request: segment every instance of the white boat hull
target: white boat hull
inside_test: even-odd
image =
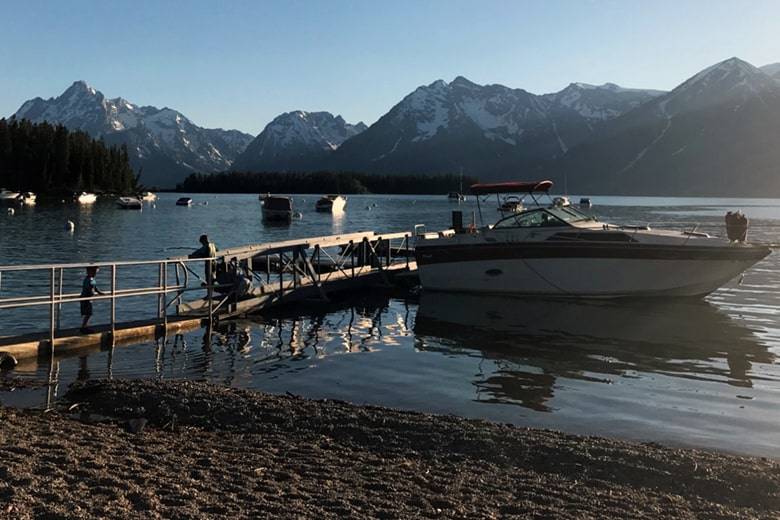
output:
[[[770,247],[733,243],[715,237],[666,231],[606,229],[595,228],[574,231],[567,228],[536,228],[496,230],[419,239],[416,248],[417,267],[422,287],[426,290],[512,295],[603,298],[642,296],[704,296],[739,275],[771,252]]]
[[[0,201],[14,201],[19,197],[20,193],[20,192],[9,191],[7,190],[3,190],[1,191],[0,192]]]
[[[83,193],[77,197],[77,201],[82,204],[88,204],[95,203],[97,198],[97,194],[87,193]]]
[[[318,200],[315,205],[315,209],[317,212],[334,213],[343,212],[346,202],[346,198],[339,196],[325,196]]]
[[[415,255],[419,277],[424,290],[503,295],[531,295],[556,297],[601,298],[678,296],[701,297],[715,290],[771,253],[769,246],[744,243],[747,221],[741,238],[728,240],[697,231],[695,226],[685,230],[653,229],[648,225],[615,225],[599,221],[591,215],[573,207],[565,196],[552,198],[550,206],[542,206],[534,194],[549,192],[552,181],[473,184],[471,189],[478,197],[505,192],[531,195],[537,205],[526,210],[504,215],[493,225],[478,229],[460,227],[437,233],[428,233],[418,228]],[[519,197],[512,195],[503,199],[504,204]]]
[[[735,277],[754,264],[754,260],[714,262],[710,260],[643,260],[566,258],[562,259],[501,260],[458,262],[417,266],[422,287],[427,290],[514,295],[531,295],[606,298],[636,296],[704,296]]]
[[[121,197],[116,200],[116,204],[120,209],[141,210],[143,206],[141,200],[135,198],[129,197]]]

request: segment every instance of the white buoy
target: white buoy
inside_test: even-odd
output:
[[[293,217],[298,219],[302,218],[302,213],[300,212],[295,212],[293,216]]]
[[[8,208],[7,212],[9,216],[10,215],[14,215],[15,212],[14,208]]]
[[[65,229],[68,231],[74,231],[75,227],[75,225],[72,220],[68,220],[66,224]]]

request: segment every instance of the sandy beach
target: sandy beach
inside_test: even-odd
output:
[[[75,384],[53,410],[24,410],[0,406],[0,442],[4,452],[0,466],[0,517],[12,519],[201,519],[244,518],[465,519],[543,518],[568,519],[775,519],[780,517],[780,463],[771,460],[565,434],[461,418],[267,394],[192,382],[98,380]]]

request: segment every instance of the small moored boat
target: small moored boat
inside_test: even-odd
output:
[[[119,197],[116,201],[117,206],[121,209],[141,210],[143,206],[142,201],[137,198],[133,197]]]
[[[510,195],[505,197],[501,202],[497,210],[503,214],[517,213],[523,210],[523,200],[519,197],[515,195]]]
[[[0,188],[0,202],[5,201],[11,202],[16,200],[20,196],[20,192],[16,191],[8,190],[4,188]]]
[[[318,212],[327,212],[334,213],[343,211],[346,202],[346,198],[339,195],[324,195],[315,203],[315,210]]]
[[[0,200],[14,200],[19,197],[20,193],[20,192],[16,191],[8,190],[4,188],[0,188]]]
[[[264,222],[290,222],[293,216],[292,199],[286,196],[270,196],[266,197],[262,206],[262,217]]]
[[[36,203],[37,196],[34,192],[27,191],[20,194],[17,199],[20,203],[25,204],[31,205]]]
[[[97,198],[97,195],[93,193],[83,192],[77,196],[78,203],[83,204],[88,204],[96,202]]]
[[[174,203],[178,206],[191,206],[192,204],[192,199],[189,197],[181,197]]]

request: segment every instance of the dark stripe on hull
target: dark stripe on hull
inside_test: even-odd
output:
[[[772,250],[764,246],[735,246],[713,247],[652,245],[631,243],[562,243],[540,242],[538,243],[504,243],[454,244],[443,246],[418,244],[415,251],[416,261],[421,265],[456,262],[517,259],[570,258],[636,259],[647,260],[671,260],[758,261],[769,255]]]

